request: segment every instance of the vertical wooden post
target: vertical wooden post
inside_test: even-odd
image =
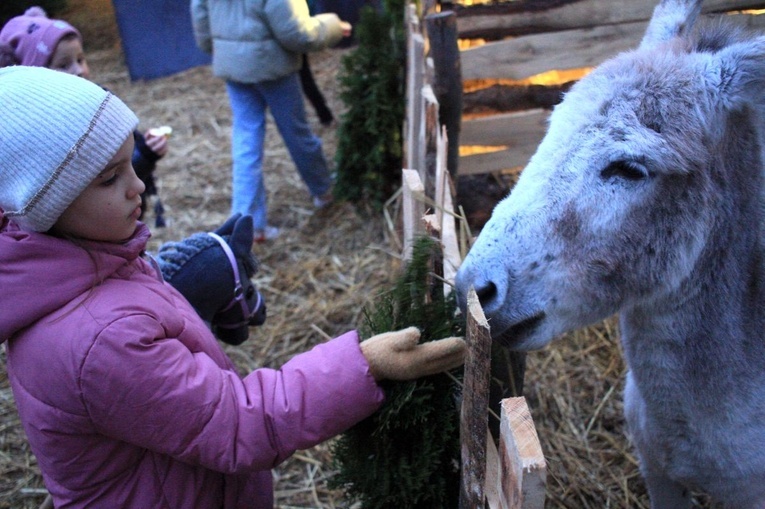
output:
[[[434,199],[435,192],[437,147],[437,141],[440,129],[438,119],[439,105],[437,100],[430,85],[426,84],[422,89],[422,94],[424,101],[424,112],[425,116],[422,128],[423,132],[421,138],[423,142],[422,154],[423,158],[422,165],[418,168],[424,188],[426,197]]]
[[[404,144],[406,168],[421,169],[419,165],[422,158],[420,154],[423,149],[420,140],[421,125],[424,117],[423,106],[423,99],[421,93],[424,77],[424,40],[420,30],[419,20],[416,13],[416,8],[415,4],[410,4],[407,13],[407,71],[406,78],[407,82],[405,143]]]
[[[486,469],[486,450],[488,434],[488,407],[491,341],[488,323],[483,313],[475,290],[471,288],[467,297],[467,335],[468,351],[464,368],[463,389],[460,423],[462,476],[459,509],[480,509],[484,508]]]
[[[498,479],[499,506],[511,509],[544,509],[546,481],[546,464],[532,418],[524,397],[505,398],[501,403],[502,410],[500,430],[499,462],[500,468]]]
[[[437,146],[436,187],[434,200],[436,204],[436,222],[439,228],[443,254],[443,278],[450,284],[454,283],[457,270],[461,263],[461,258],[457,236],[453,202],[454,194],[451,182],[451,178],[446,167],[446,153],[451,145],[446,132],[446,128],[441,126],[441,135],[438,139]],[[446,293],[452,289],[444,287]]]
[[[445,125],[450,142],[448,150],[447,167],[451,177],[456,178],[458,171],[459,147],[459,135],[461,128],[463,86],[461,72],[460,53],[457,40],[457,30],[456,13],[452,11],[445,11],[440,13],[430,14],[425,17],[425,23],[434,69],[434,78],[433,89],[439,104],[439,120],[441,124]]]
[[[424,230],[423,218],[424,210],[424,189],[417,170],[402,169],[402,204],[403,226],[403,259],[408,261],[411,257],[413,241],[415,236]]]

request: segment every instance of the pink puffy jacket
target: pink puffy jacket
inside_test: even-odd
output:
[[[180,294],[159,279],[154,269],[140,257],[150,234],[143,224],[125,244],[87,243],[90,254],[70,242],[43,234],[23,232],[0,215],[0,342],[6,342],[8,371],[21,420],[56,507],[185,508],[273,508],[270,469],[299,449],[308,448],[339,433],[374,412],[384,399],[359,349],[357,333],[350,332],[293,358],[280,369],[259,369],[242,378],[211,333]]]

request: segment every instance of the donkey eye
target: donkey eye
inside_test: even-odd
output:
[[[601,178],[605,180],[615,177],[630,181],[637,181],[645,179],[650,176],[648,171],[643,165],[633,161],[614,161],[601,171]]]

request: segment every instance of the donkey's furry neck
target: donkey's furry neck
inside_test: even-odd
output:
[[[717,215],[713,220],[705,245],[688,278],[673,292],[640,304],[621,313],[621,328],[625,354],[633,376],[645,399],[655,398],[658,405],[684,412],[684,405],[677,405],[678,399],[688,403],[688,396],[699,398],[697,402],[722,401],[734,392],[741,396],[741,389],[755,379],[765,386],[765,341],[762,337],[765,326],[765,221],[762,197],[765,189],[756,116],[749,110],[730,115],[713,167],[712,182],[718,189]]]

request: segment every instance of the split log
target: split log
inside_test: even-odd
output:
[[[502,410],[499,454],[500,468],[498,479],[500,486],[497,490],[500,498],[499,507],[511,509],[544,509],[546,482],[546,464],[535,428],[525,398],[518,397],[504,399],[501,404]]]
[[[423,219],[424,213],[424,188],[418,173],[416,170],[406,169],[402,169],[402,198],[403,242],[404,246],[402,255],[404,260],[410,260],[412,253],[412,245],[416,236],[423,231],[424,227]]]
[[[462,474],[459,509],[478,509],[484,507],[486,471],[486,452],[488,433],[489,384],[491,357],[491,338],[488,324],[475,291],[471,288],[467,297],[467,333],[468,351],[464,368],[462,401],[460,423],[461,463]]]

